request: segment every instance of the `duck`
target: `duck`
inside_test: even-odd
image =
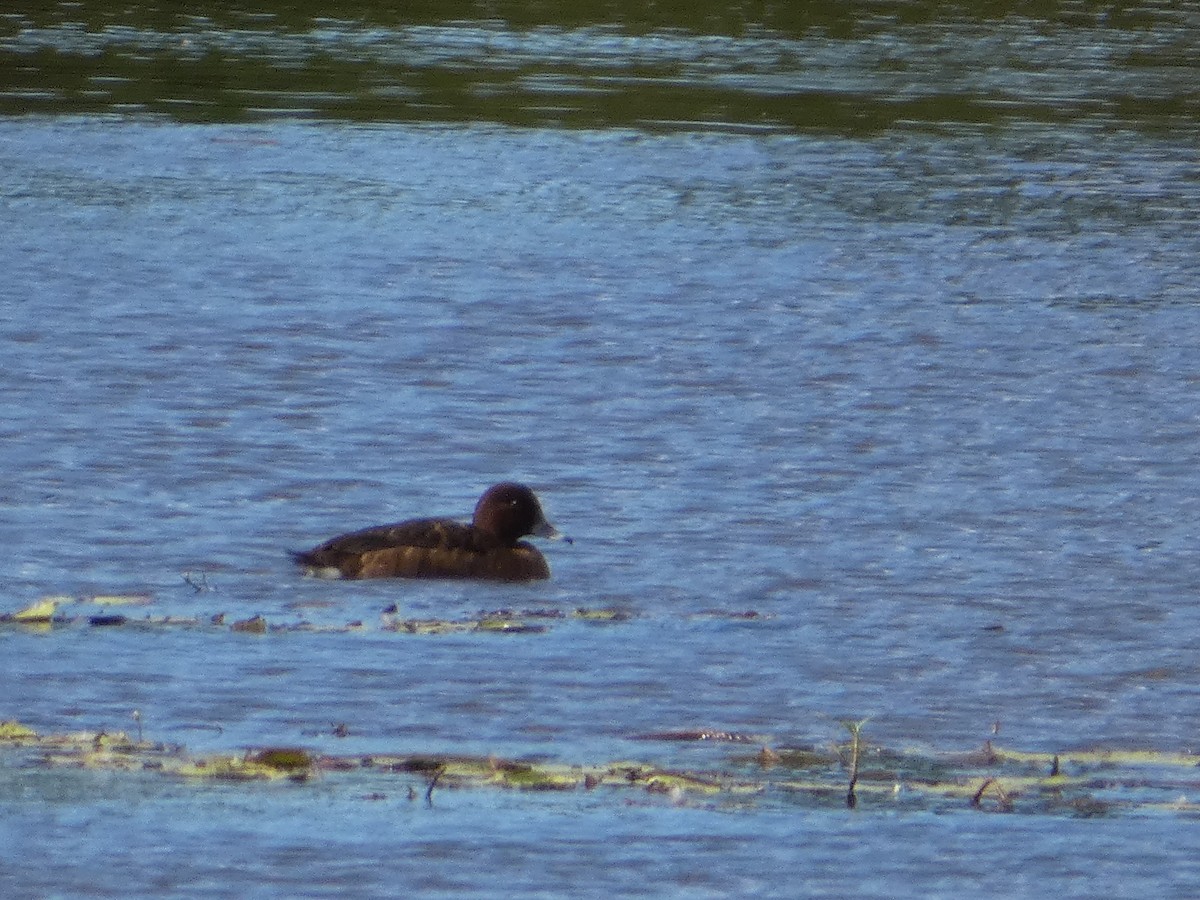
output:
[[[528,486],[508,481],[490,486],[478,500],[470,524],[449,518],[422,518],[365,528],[334,537],[309,550],[291,553],[294,559],[310,576],[352,579],[401,577],[414,578],[453,578],[516,582],[549,579],[550,567],[539,549],[520,538],[531,536],[572,542],[547,521],[538,498]]]

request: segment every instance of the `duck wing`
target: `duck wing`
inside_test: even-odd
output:
[[[346,562],[367,553],[399,547],[415,547],[431,549],[473,549],[477,542],[474,528],[469,525],[449,519],[417,519],[396,523],[369,527],[335,537],[307,551],[294,553],[297,562],[310,566],[342,568]]]

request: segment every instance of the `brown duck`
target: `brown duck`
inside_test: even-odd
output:
[[[490,487],[478,501],[470,524],[444,518],[417,519],[366,528],[335,537],[307,551],[293,553],[295,560],[311,574],[324,577],[363,578],[395,577],[480,579],[506,581],[525,581],[549,578],[550,571],[544,556],[532,545],[519,539],[527,535],[566,540],[546,519],[534,492],[522,484],[502,483]]]

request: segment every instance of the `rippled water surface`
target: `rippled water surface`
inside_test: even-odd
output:
[[[831,744],[860,718],[878,744],[952,750],[988,739],[1042,751],[1097,745],[1192,750],[1199,730],[1200,172],[1195,5],[1109,14],[1082,3],[1040,20],[888,8],[731,22],[715,7],[678,24],[619,9],[531,21],[511,9],[393,22],[363,9],[339,18],[238,11],[177,17],[89,2],[0,17],[0,544],[5,547],[2,612],[50,595],[147,594],[150,604],[125,614],[329,625],[329,632],[0,626],[0,715],[48,732],[131,728],[135,708],[150,735],[205,751],[292,744],[332,753],[449,752],[587,762],[644,758],[663,765],[721,764],[721,749],[636,740],[650,731],[706,729],[752,734],[766,744]],[[911,896],[1190,896],[1197,881],[1195,821],[1155,815],[1090,819],[858,810],[615,802],[590,794],[443,792],[434,808],[317,785],[199,790],[163,779],[14,768],[0,754],[0,888],[18,895],[433,893]],[[527,480],[573,545],[544,545],[554,578],[535,586],[304,580],[285,553],[350,528],[424,514],[466,515],[490,482]],[[390,604],[410,618],[466,619],[493,610],[621,609],[630,618],[606,624],[548,616],[540,634],[399,635],[381,628]]]

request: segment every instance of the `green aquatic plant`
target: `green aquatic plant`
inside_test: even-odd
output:
[[[118,606],[147,605],[153,602],[153,597],[149,594],[103,594],[80,598],[78,602],[102,606]]]
[[[26,624],[51,622],[63,598],[46,598],[7,617],[11,621]]]
[[[249,762],[274,768],[284,772],[293,773],[312,769],[315,761],[308,751],[298,748],[286,747],[266,748],[250,754],[246,758]]]
[[[36,731],[15,721],[1,721],[0,726],[0,742],[9,743],[25,743],[38,741],[39,737]]]

